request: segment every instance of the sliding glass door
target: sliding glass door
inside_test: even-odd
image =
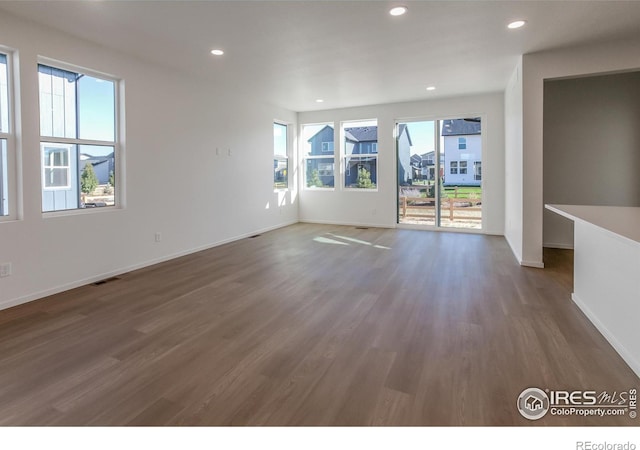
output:
[[[448,119],[428,121],[403,121],[397,123],[396,130],[398,180],[398,223],[431,227],[482,229],[482,147],[481,118],[475,118]]]

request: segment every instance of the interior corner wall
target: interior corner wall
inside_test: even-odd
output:
[[[320,223],[390,227],[395,227],[397,219],[397,182],[394,131],[396,121],[413,119],[426,120],[475,116],[483,116],[483,135],[486,145],[483,149],[483,232],[487,234],[503,235],[504,231],[504,96],[502,92],[481,95],[456,97],[445,99],[365,106],[359,107],[298,113],[299,125],[332,122],[338,128],[343,121],[378,119],[378,189],[374,191],[344,190],[312,190],[303,188],[303,180],[300,181],[299,217],[301,221]],[[301,164],[298,168],[300,178],[303,172]]]
[[[545,81],[544,90],[543,185],[544,203],[615,206],[640,206],[640,126],[640,72],[625,73]],[[543,242],[545,247],[573,248],[573,222],[545,209],[543,220]]]
[[[522,263],[522,213],[523,151],[523,123],[522,58],[520,57],[505,90],[505,222],[504,226],[506,239],[519,263]]]
[[[296,187],[285,192],[273,192],[273,120],[290,122],[292,147],[296,140],[296,113],[267,104],[254,97],[248,98],[239,87],[218,85],[165,67],[149,63],[4,13],[0,17],[0,45],[16,49],[19,76],[15,81],[18,97],[17,138],[22,165],[19,197],[24,214],[20,220],[0,223],[0,262],[12,262],[12,276],[0,279],[0,309],[25,302],[103,278],[298,221]],[[39,55],[112,75],[124,81],[123,180],[125,207],[120,209],[108,208],[58,216],[45,215],[41,212],[38,86],[37,62]],[[155,232],[162,232],[162,242],[154,242]]]
[[[591,45],[587,45],[544,52],[523,55],[523,196],[522,255],[523,264],[542,266],[543,232],[543,107],[544,81],[548,79],[636,70],[640,69],[640,38],[636,38]]]

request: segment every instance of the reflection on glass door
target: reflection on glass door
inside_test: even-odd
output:
[[[474,229],[482,229],[482,143],[480,118],[463,118],[432,121],[401,122],[397,124],[398,207],[398,223],[405,224]]]

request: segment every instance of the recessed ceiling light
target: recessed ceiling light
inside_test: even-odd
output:
[[[510,29],[515,29],[523,27],[526,23],[526,21],[522,20],[517,20],[510,23],[509,23],[507,27]]]
[[[394,7],[388,12],[393,16],[400,16],[404,14],[408,11],[408,8],[405,6],[396,6],[398,7]]]
[[[322,99],[316,99],[315,101],[318,103],[322,103],[325,101]]]
[[[220,56],[224,54],[224,51],[219,49],[215,49],[211,50],[211,53],[216,56]]]
[[[428,91],[433,91],[437,88],[434,86],[430,86],[425,89]]]

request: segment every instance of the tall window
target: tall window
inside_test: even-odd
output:
[[[305,185],[307,189],[333,188],[335,183],[334,127],[332,123],[324,123],[320,124],[313,124],[303,125],[302,133]]]
[[[477,161],[475,162],[474,163],[474,180],[478,181],[482,180],[482,165],[481,161]]]
[[[288,129],[286,125],[278,123],[273,123],[274,137],[274,189],[286,189],[288,186],[288,140],[287,133]]]
[[[344,142],[343,140],[345,170],[344,183],[345,188],[362,189],[377,189],[377,160],[378,152],[377,145],[378,133],[377,120],[369,121],[343,122],[342,127]]]
[[[450,174],[458,174],[458,162],[456,161],[451,161],[450,166]]]
[[[117,81],[105,77],[39,64],[39,82],[42,188],[42,208],[43,212],[110,206],[116,203],[116,165],[118,153],[116,107]]]
[[[466,138],[462,137],[461,137],[459,138],[458,139],[458,149],[461,150],[465,150],[467,147],[467,142]]]
[[[13,202],[15,191],[13,184],[14,171],[8,168],[13,166],[13,142],[10,129],[11,123],[10,116],[11,108],[9,98],[9,56],[4,53],[0,53],[0,218],[7,218],[10,214],[10,208],[12,213],[15,208]]]
[[[467,174],[467,161],[460,161],[459,164],[459,174],[463,175]]]

